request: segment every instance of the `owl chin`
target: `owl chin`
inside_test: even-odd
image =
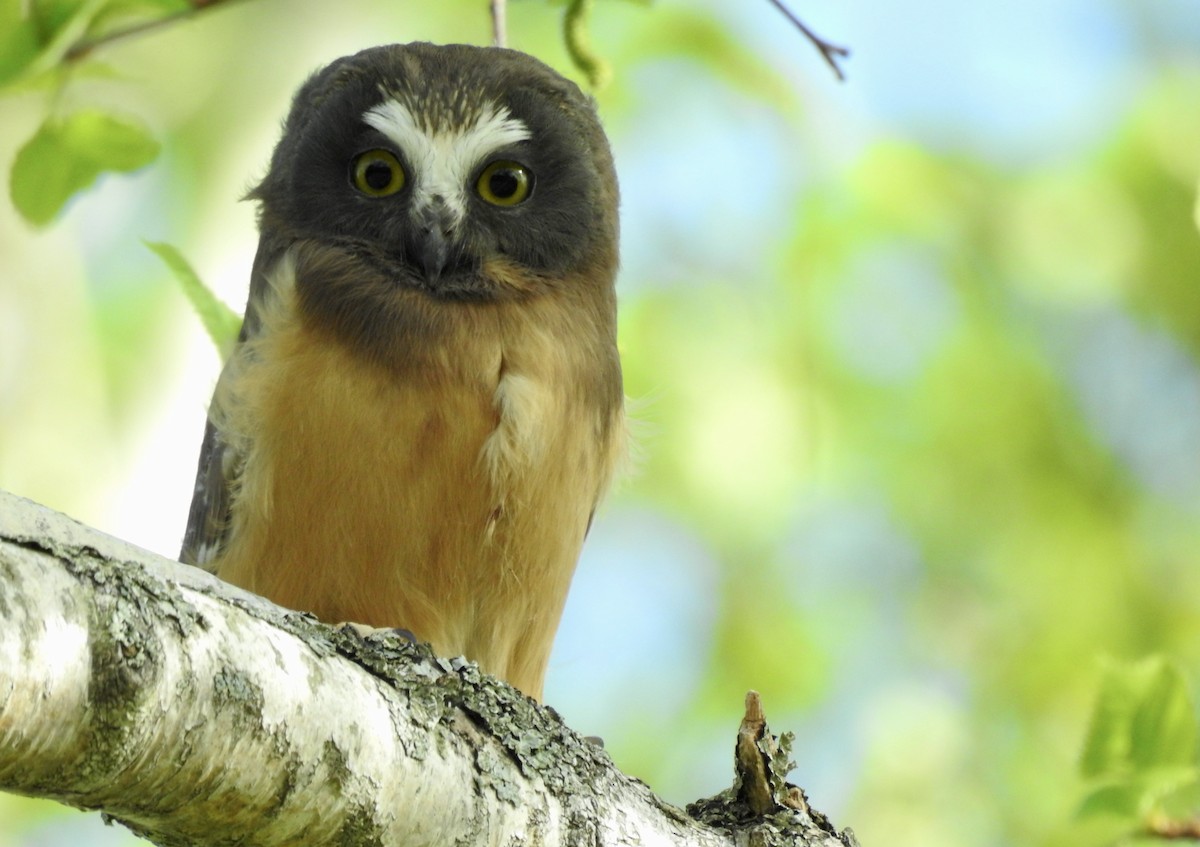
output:
[[[421,266],[402,257],[392,257],[380,269],[385,277],[398,287],[416,290],[438,300],[467,302],[503,302],[523,299],[552,290],[551,279],[500,254],[496,254],[480,262],[460,256],[433,277]]]
[[[451,270],[434,279],[430,279],[422,275],[419,271],[415,274],[410,271],[403,278],[403,284],[413,282],[415,287],[433,297],[440,299],[464,301],[486,301],[500,299],[500,293],[487,277],[480,270],[477,266]]]
[[[299,254],[317,277],[338,280],[338,286],[367,287],[376,288],[381,296],[394,289],[416,290],[436,299],[485,301],[504,298],[501,281],[494,279],[486,272],[487,264],[470,258],[461,253],[452,254],[437,274],[430,273],[421,262],[412,260],[410,251],[384,251],[375,246],[356,241],[339,241],[332,242],[300,241],[297,246]]]

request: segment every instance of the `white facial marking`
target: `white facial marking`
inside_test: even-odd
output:
[[[473,123],[465,127],[433,131],[423,127],[404,103],[394,99],[389,99],[365,112],[362,120],[389,138],[405,154],[414,173],[409,175],[414,181],[414,205],[419,209],[429,206],[437,196],[442,197],[454,216],[456,225],[461,222],[466,212],[468,180],[487,155],[505,146],[529,139],[531,135],[524,122],[511,116],[507,108],[490,105],[483,109]]]

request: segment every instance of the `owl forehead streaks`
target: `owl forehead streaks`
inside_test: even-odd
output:
[[[512,116],[507,107],[487,102],[470,111],[454,109],[440,121],[437,114],[416,113],[404,99],[391,96],[362,115],[364,122],[394,142],[408,159],[412,170],[414,207],[419,210],[433,205],[440,198],[452,213],[456,226],[463,220],[467,207],[466,186],[471,175],[488,155],[504,147],[529,139],[532,135],[524,122]]]

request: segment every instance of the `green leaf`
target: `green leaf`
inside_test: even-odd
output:
[[[1131,775],[1128,778],[1098,786],[1084,798],[1077,813],[1078,819],[1110,817],[1139,823],[1154,814],[1176,817],[1185,817],[1193,812],[1200,797],[1200,772],[1194,766],[1157,768]]]
[[[1141,786],[1128,783],[1103,785],[1086,796],[1078,811],[1078,817],[1083,818],[1102,816],[1109,816],[1128,820],[1134,822],[1140,820],[1143,790]]]
[[[1108,662],[1104,669],[1099,692],[1094,706],[1079,769],[1084,777],[1094,778],[1123,773],[1129,760],[1129,736],[1127,730],[1135,710],[1139,686],[1137,680],[1139,672],[1129,666]]]
[[[158,155],[159,145],[142,125],[96,110],[86,110],[74,114],[63,120],[49,118],[19,151],[13,163],[10,180],[10,192],[13,204],[25,219],[36,225],[48,224],[75,194],[90,187],[104,171],[130,172],[148,164]]]
[[[1163,812],[1169,807],[1177,813],[1180,803],[1186,803],[1195,796],[1197,780],[1200,773],[1195,766],[1185,765],[1154,767],[1138,774],[1137,783],[1142,787],[1142,811],[1144,815],[1154,812]],[[1189,815],[1196,807],[1191,806],[1187,811]]]
[[[1119,816],[1098,814],[1076,819],[1036,843],[1060,847],[1099,847],[1103,845],[1110,847],[1135,847],[1131,837],[1142,830],[1142,821]],[[1161,844],[1156,847],[1166,847]]]
[[[35,87],[57,79],[69,67],[76,70],[80,63],[65,62],[66,55],[88,38],[97,37],[137,22],[149,22],[188,12],[193,7],[185,0],[38,0],[27,5],[20,0],[0,0],[0,88]]]
[[[17,78],[35,61],[41,48],[37,28],[33,20],[23,12],[21,0],[0,0],[0,87]]]
[[[86,0],[34,0],[30,5],[31,13],[42,33],[46,36],[51,36],[60,31],[74,19],[84,15],[89,18],[100,4]]]
[[[143,242],[165,262],[181,284],[185,293],[224,360],[228,359],[236,342],[242,321],[240,316],[217,297],[204,283],[180,252],[170,244],[158,242]]]
[[[77,48],[102,13],[118,0],[39,0],[23,6],[20,0],[0,0],[0,4],[14,4],[0,13],[0,65],[0,86],[10,91],[59,83],[68,70],[74,70],[79,64],[65,60],[72,48]]]
[[[1109,663],[1105,669],[1080,763],[1081,774],[1089,778],[1110,778],[1148,772],[1155,768],[1189,766],[1194,763],[1196,751],[1196,717],[1193,702],[1184,677],[1178,668],[1159,657],[1152,657],[1136,663],[1127,664]]]
[[[37,0],[30,8],[30,16],[35,26],[43,49],[36,64],[39,71],[43,72],[61,61],[72,44],[82,37],[94,18],[109,0]]]
[[[1195,759],[1197,730],[1195,708],[1184,676],[1176,666],[1163,662],[1151,679],[1134,713],[1131,728],[1131,751],[1134,765],[1141,770],[1156,767],[1191,764]]]
[[[1181,819],[1194,815],[1197,809],[1200,809],[1200,770],[1192,769],[1191,779],[1181,780],[1175,785],[1162,792],[1156,800],[1156,805],[1159,811],[1164,815],[1171,818]]]

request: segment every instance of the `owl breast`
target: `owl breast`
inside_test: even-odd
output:
[[[411,353],[418,363],[370,358],[297,308],[295,264],[285,259],[273,277],[274,300],[263,312],[262,331],[242,347],[221,378],[211,417],[241,463],[234,482],[230,534],[215,568],[219,576],[285,606],[314,613],[324,621],[407,628],[444,656],[467,655],[532,696],[540,697],[548,653],[588,523],[621,452],[621,412],[575,401],[583,386],[594,384],[606,362],[570,331],[569,306],[547,295],[515,303],[421,301],[434,328]],[[453,320],[437,320],[441,309],[454,310]]]

